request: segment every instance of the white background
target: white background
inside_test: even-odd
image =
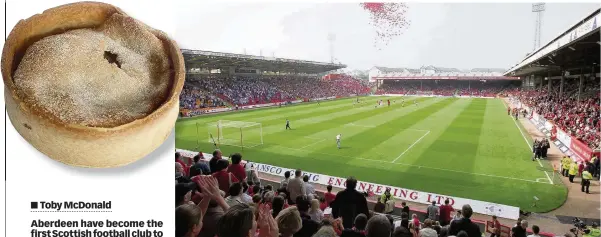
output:
[[[173,236],[174,224],[173,160],[174,154],[174,134],[172,133],[165,143],[150,155],[126,167],[107,169],[74,168],[48,158],[29,145],[16,131],[5,114],[0,123],[6,122],[6,164],[1,164],[2,173],[6,165],[6,197],[2,196],[2,210],[6,209],[6,227],[3,219],[0,225],[0,230],[6,230],[6,236],[30,236],[31,221],[35,219],[50,220],[86,219],[93,220],[139,220],[156,219],[164,222],[164,236]],[[155,28],[172,35],[174,27],[167,2],[130,1],[104,1],[114,4],[132,16]],[[30,213],[30,201],[112,201],[112,213]],[[29,17],[46,9],[73,1],[9,1],[7,5],[6,18],[6,35],[18,21]],[[0,93],[4,101],[3,88]],[[4,15],[4,3],[1,11]],[[6,198],[6,207],[4,207],[4,198]]]

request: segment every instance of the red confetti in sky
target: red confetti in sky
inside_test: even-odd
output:
[[[388,2],[384,3],[378,2],[367,2],[359,4],[370,13],[371,25],[376,29],[376,38],[374,43],[376,47],[380,48],[381,45],[387,45],[393,38],[402,34],[405,29],[409,27],[410,21],[406,17],[406,13],[408,8],[405,3],[396,3]]]

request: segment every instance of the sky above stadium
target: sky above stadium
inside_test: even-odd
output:
[[[463,69],[478,68],[508,68],[523,59],[525,55],[533,50],[535,16],[531,11],[531,3],[408,3],[407,18],[412,22],[402,35],[396,37],[386,46],[380,44],[380,49],[374,46],[375,28],[371,26],[368,12],[357,3],[325,3],[279,2],[266,3],[180,0],[171,5],[159,0],[139,1],[99,0],[114,4],[133,16],[151,26],[166,32],[174,38],[182,48],[248,54],[330,62],[328,34],[335,34],[334,54],[337,61],[348,65],[350,69],[365,70],[375,66],[419,68],[422,64]],[[543,18],[541,46],[545,44],[594,11],[599,5],[595,3],[548,3]],[[49,8],[77,0],[30,0],[24,1],[8,0],[6,23],[9,29],[20,20]]]
[[[334,54],[336,59],[354,69],[368,69],[373,66],[404,67],[418,68],[423,65],[463,68],[508,68],[520,60],[533,49],[535,18],[530,3],[448,3],[444,4],[428,3],[408,3],[408,18],[411,22],[409,28],[380,49],[374,46],[375,29],[370,25],[369,14],[356,3],[245,3],[213,4],[198,2],[186,2],[177,6],[178,17],[176,37],[182,48],[187,48],[270,56],[320,61],[330,61],[328,34],[335,33]],[[545,44],[594,11],[600,5],[592,3],[548,3],[543,18],[541,45]]]

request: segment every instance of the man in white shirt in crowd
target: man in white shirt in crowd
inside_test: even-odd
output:
[[[540,228],[536,225],[534,225],[533,224],[532,229],[533,234],[527,236],[530,237],[541,237],[539,236]]]
[[[303,180],[305,188],[305,195],[311,198],[314,197],[315,193],[315,190],[311,183],[309,183],[309,177],[308,175],[304,175],[303,178]]]

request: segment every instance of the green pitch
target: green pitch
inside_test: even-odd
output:
[[[180,120],[176,125],[176,148],[192,150],[200,150],[209,153],[214,149],[209,137],[209,132],[218,140],[224,155],[240,151],[245,159],[290,168],[300,168],[306,171],[344,177],[352,175],[364,181],[447,195],[516,206],[528,211],[545,212],[560,207],[567,199],[567,190],[548,163],[532,161],[530,149],[531,139],[527,142],[511,117],[507,116],[506,108],[500,99],[419,98],[404,97],[405,105],[401,106],[402,97],[363,97],[360,104],[353,105],[354,98],[326,102],[305,104],[287,107],[233,112]],[[223,128],[220,132],[213,123],[220,120],[262,123],[263,145],[258,127],[242,128],[242,138],[240,138],[240,128]],[[376,108],[376,100],[396,100],[396,102]],[[342,133],[342,149],[337,149],[335,135]],[[285,130],[285,119],[290,119],[291,130]],[[532,207],[534,195],[540,199],[536,207]],[[413,105],[413,100],[418,101],[418,106]]]

